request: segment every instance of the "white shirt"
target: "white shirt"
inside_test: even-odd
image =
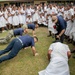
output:
[[[27,15],[30,14],[31,14],[31,10],[29,9],[26,10]]]
[[[32,24],[32,18],[28,18],[27,17],[26,22],[29,23],[31,22]]]
[[[68,12],[69,19],[71,19],[71,18],[74,14],[74,10],[71,8]]]
[[[57,42],[52,44],[51,44],[49,48],[49,50],[52,50],[51,56],[51,60],[52,59],[56,57],[61,57],[68,61],[68,59],[67,52],[71,50],[69,49],[68,45],[64,44],[60,43],[62,42]]]
[[[53,6],[52,9],[48,8],[47,14],[57,14],[57,11]]]
[[[65,21],[67,17],[68,19],[68,11],[66,9],[64,12],[64,17]]]

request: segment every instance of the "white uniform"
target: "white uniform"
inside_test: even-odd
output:
[[[42,16],[41,12],[38,20],[38,24],[41,24],[46,25],[46,18],[43,16]]]
[[[48,18],[48,30],[55,34],[57,33],[56,28],[55,30],[53,26],[55,25],[52,21],[52,19],[50,15]],[[48,14],[57,14],[57,12],[54,8],[52,9],[48,9],[47,15]]]
[[[70,20],[68,21],[67,22],[67,27],[65,33],[67,36],[70,36],[70,32],[72,28],[73,24],[74,23]],[[72,19],[71,18],[74,14],[73,9],[69,9],[71,10],[68,10],[68,19]]]
[[[5,27],[6,26],[6,22],[3,16],[4,13],[0,11],[0,27]],[[1,17],[1,15],[2,15],[2,16]]]
[[[44,6],[44,12],[47,8],[47,6]]]
[[[47,13],[48,9],[45,9],[44,11],[44,15],[46,22],[45,20],[45,25],[48,26],[48,24]]]
[[[75,31],[75,17],[72,23],[72,26],[73,24],[71,31],[70,29],[70,33],[69,38],[72,39],[73,38],[73,34]],[[73,16],[74,14],[74,10],[72,10]]]
[[[11,11],[10,13],[9,11],[8,16],[8,22],[9,24],[13,24],[12,21]]]
[[[73,26],[71,34],[73,38],[73,41],[75,41],[75,17],[74,19]]]
[[[19,24],[23,24],[23,20],[21,12],[21,10],[17,12],[20,14],[18,16],[19,20]]]
[[[7,8],[11,11],[9,12],[12,12],[12,8],[11,7]]]
[[[50,63],[49,64],[46,69],[39,72],[39,75],[70,75],[69,71],[68,60],[67,52],[69,51],[69,47],[66,45],[59,42],[51,44],[51,47],[50,45],[49,50],[52,50]]]
[[[61,16],[59,15],[63,16],[64,8],[60,8],[62,9],[58,9],[58,16]]]
[[[38,11],[35,11],[35,12],[32,18],[33,19],[33,23],[34,22],[39,20],[39,16]]]
[[[12,18],[12,23],[13,21],[12,25],[15,26],[19,25],[19,20],[17,14],[18,13],[16,9],[15,12],[13,9],[12,13],[13,17]]]
[[[22,18],[24,26],[26,23],[26,11],[25,10],[21,10],[22,14]]]
[[[27,9],[26,12],[27,15],[31,14],[29,15],[33,14],[31,13],[31,9]]]
[[[34,9],[30,8],[31,13],[33,14],[35,12]]]
[[[27,18],[26,21],[26,23],[32,23],[32,18]]]
[[[68,19],[68,10],[65,10],[64,13],[64,19],[65,21],[67,17]]]
[[[8,19],[8,15],[6,14],[8,14],[7,9],[5,12],[4,10],[5,21],[6,21],[5,24],[8,24],[8,20],[5,19]]]

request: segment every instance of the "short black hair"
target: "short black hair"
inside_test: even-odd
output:
[[[53,43],[59,42],[63,43],[59,40],[56,40],[51,43]]]
[[[38,24],[37,21],[34,21],[34,24]]]
[[[37,42],[38,40],[38,39],[35,35],[34,38],[36,38]]]
[[[57,38],[57,36],[55,36],[55,41],[53,41],[53,43],[60,42],[61,42],[60,38]]]

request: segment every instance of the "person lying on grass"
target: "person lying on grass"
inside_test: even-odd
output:
[[[39,27],[38,26],[37,24],[30,24],[26,25],[23,25],[22,28],[15,29],[10,31],[9,32],[5,38],[0,38],[0,44],[5,44],[9,43],[11,39],[13,36],[16,37],[18,35],[22,36],[24,32],[25,33],[28,33],[28,29],[32,29],[33,33],[32,31],[33,36],[37,36],[35,34],[35,28]]]
[[[48,66],[47,65],[46,69],[38,72],[39,75],[70,75],[70,73],[68,63],[68,59],[70,58],[71,54],[70,50],[68,46],[68,45],[61,43],[61,41],[60,40],[56,40],[55,42],[50,45],[48,52],[48,59],[50,62]]]
[[[35,47],[35,43],[38,42],[38,38],[36,36],[34,37],[28,36],[30,35],[24,35],[26,36],[21,36],[16,38],[12,40],[8,46],[3,50],[0,50],[0,56],[7,53],[9,54],[5,55],[1,57],[0,58],[0,63],[2,63],[4,61],[14,58],[22,48],[25,48],[31,46],[33,54],[33,56],[37,56],[38,54],[36,51]],[[8,53],[8,52],[9,52],[10,53]]]

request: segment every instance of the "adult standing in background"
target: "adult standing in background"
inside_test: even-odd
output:
[[[52,20],[54,24],[55,22],[57,33],[55,37],[55,38],[59,38],[63,44],[64,39],[64,35],[66,28],[67,24],[65,20],[64,20],[62,16],[52,16]]]
[[[68,41],[72,41],[70,39],[72,39],[72,37],[71,37],[71,31],[73,27],[74,10],[73,10],[72,5],[69,5],[67,7],[68,10],[67,11],[69,12],[67,14],[69,15],[67,16],[67,27],[65,32],[65,34],[67,36]],[[71,38],[69,39],[69,38]]]
[[[47,10],[48,22],[48,29],[49,33],[48,37],[50,37],[52,33],[52,35],[53,35],[57,33],[58,32],[54,29],[53,25],[54,27],[54,23],[52,21],[52,16],[57,15],[57,11],[55,7],[54,8],[52,4],[50,4],[48,9]]]
[[[6,28],[6,22],[4,16],[3,8],[0,8],[0,27],[2,31],[3,33],[4,31],[5,26]]]

